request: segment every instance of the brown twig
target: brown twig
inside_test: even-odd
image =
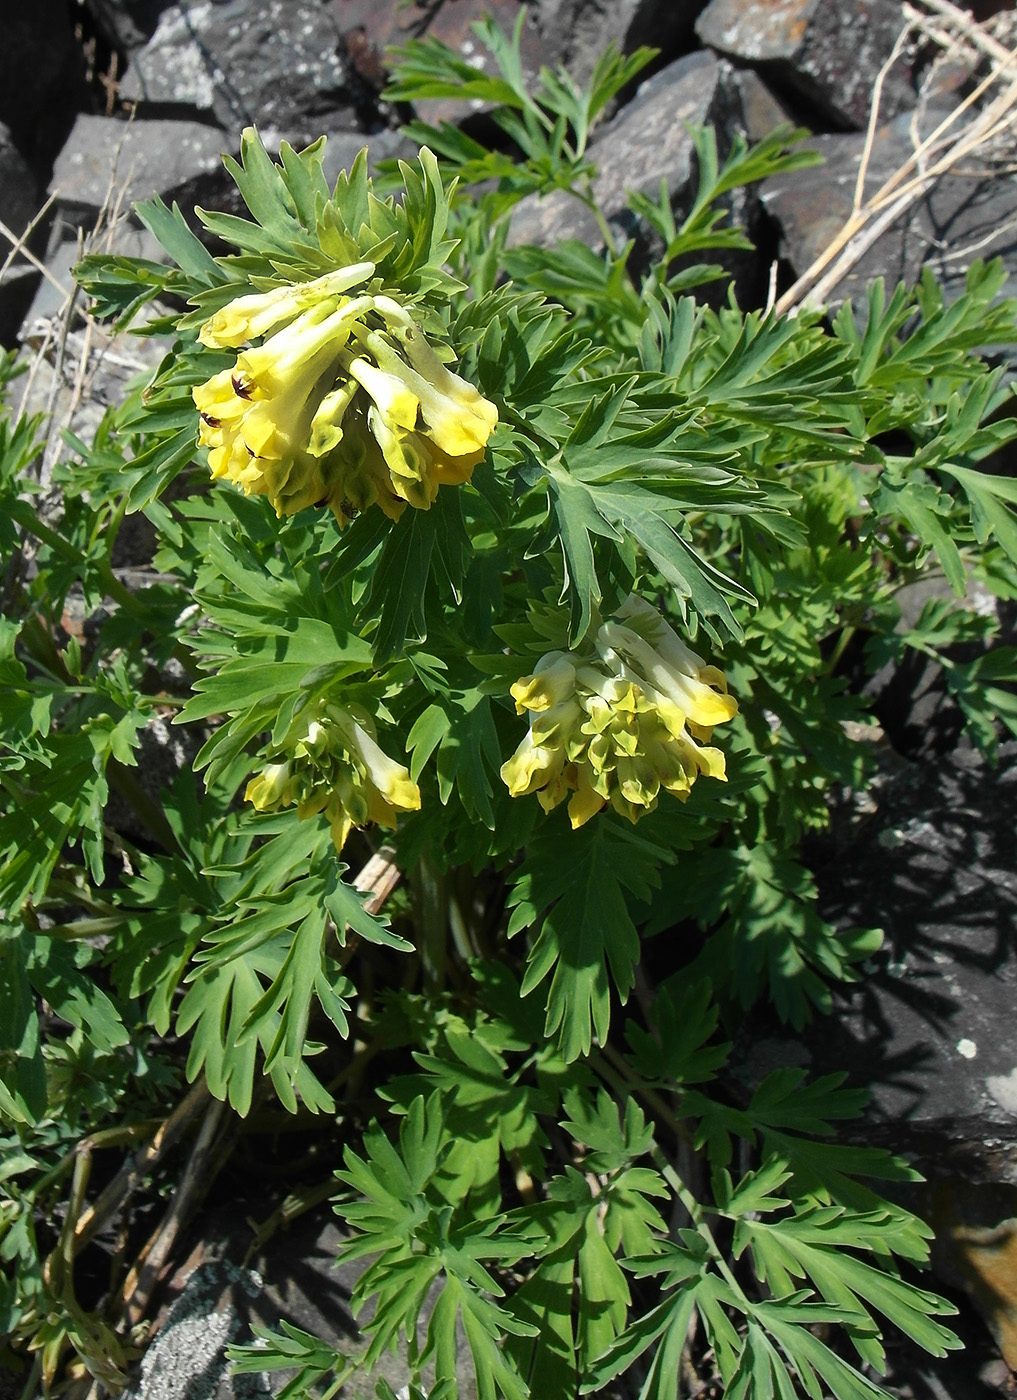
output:
[[[128,1327],[136,1326],[144,1318],[152,1294],[161,1273],[181,1232],[210,1185],[212,1178],[208,1168],[215,1151],[221,1122],[226,1109],[225,1103],[213,1098],[208,1104],[202,1125],[177,1188],[164,1218],[141,1252],[127,1276],[122,1291],[122,1319]]]
[[[79,1250],[120,1211],[145,1177],[180,1138],[207,1103],[211,1094],[203,1077],[197,1081],[185,1098],[156,1131],[151,1139],[120,1170],[99,1196],[94,1205],[79,1215],[75,1230],[75,1249]]]
[[[383,845],[367,862],[352,882],[353,888],[370,896],[363,902],[367,912],[374,915],[379,912],[403,876],[395,863],[395,851],[391,846]]]

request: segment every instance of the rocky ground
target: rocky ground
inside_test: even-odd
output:
[[[220,156],[237,149],[241,128],[255,122],[268,143],[303,144],[325,132],[332,175],[366,143],[372,161],[413,151],[398,129],[408,114],[382,100],[387,46],[425,31],[443,39],[479,65],[485,59],[468,26],[485,9],[511,28],[518,0],[139,0],[5,0],[0,58],[0,231],[9,244],[0,261],[0,343],[37,352],[26,402],[85,433],[142,363],[137,344],[108,343],[74,316],[69,273],[86,237],[123,252],[156,255],[128,208],[140,196],[222,208],[233,196]],[[961,1316],[969,1351],[942,1366],[903,1352],[892,1355],[892,1384],[904,1400],[967,1400],[1017,1392],[1017,1112],[1017,850],[1017,745],[1005,746],[994,771],[958,740],[958,723],[934,667],[876,696],[886,733],[883,776],[869,810],[844,811],[814,861],[828,915],[849,924],[882,924],[889,936],[878,966],[814,1044],[773,1034],[764,1044],[773,1061],[857,1067],[875,1089],[868,1135],[914,1156],[930,1180],[920,1207],[937,1225],[937,1268],[943,1286],[975,1304]],[[738,130],[756,139],[789,118],[811,129],[826,165],[772,180],[738,208],[760,251],[736,267],[739,292],[746,304],[784,293],[826,247],[851,210],[873,89],[902,29],[902,5],[889,0],[537,0],[523,30],[526,63],[564,63],[582,79],[606,42],[661,49],[651,74],[599,127],[590,154],[600,169],[595,190],[612,224],[640,241],[623,196],[634,184],[654,196],[664,180],[676,210],[687,207],[695,187],[695,158],[685,122],[714,123],[724,143]],[[148,1400],[269,1393],[266,1378],[225,1379],[222,1345],[254,1319],[288,1318],[334,1336],[349,1332],[348,1283],[332,1269],[335,1227],[324,1209],[251,1251],[248,1215],[266,1218],[279,1196],[267,1190],[263,1208],[220,1200],[193,1239],[193,1254],[166,1284],[161,1337],[149,1351],[135,1394]],[[1002,256],[1017,279],[1017,185],[1012,144],[1000,139],[976,167],[958,165],[824,289],[832,304],[858,293],[875,275],[915,280],[925,265],[955,285],[973,257]],[[928,131],[970,92],[988,50],[943,50],[918,32],[885,77],[863,195],[901,165],[919,131]],[[519,207],[511,231],[515,242],[600,238],[575,200],[551,198]],[[992,43],[1013,48],[1012,7],[988,1],[979,7]],[[485,115],[462,104],[433,102],[417,115],[482,125]]]

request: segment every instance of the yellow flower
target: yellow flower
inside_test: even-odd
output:
[[[475,387],[448,369],[440,360],[418,327],[395,330],[409,365],[383,335],[371,331],[359,336],[360,344],[372,354],[383,372],[400,383],[416,400],[422,419],[421,431],[431,438],[441,451],[452,457],[466,456],[484,448],[498,420],[497,409]],[[415,423],[407,422],[403,426],[412,427]]]
[[[409,313],[390,297],[344,296],[343,291],[373,274],[374,264],[362,263],[305,283],[238,298],[208,320],[200,333],[205,344],[235,346],[265,333],[264,343],[240,351],[232,368],[220,372],[192,391],[200,415],[199,444],[207,449],[213,479],[225,477],[249,494],[266,496],[281,517],[312,505],[329,505],[341,527],[374,503],[395,520],[406,506],[428,509],[441,486],[468,482],[497,420],[497,410],[472,386],[448,370]],[[382,330],[391,330],[412,365]]]
[[[387,464],[374,436],[370,431],[364,414],[355,402],[343,418],[343,436],[341,445],[322,460],[321,467],[326,483],[327,501],[341,527],[375,503],[390,519],[397,520],[406,508],[406,501],[395,494]]]
[[[369,731],[370,722],[365,714],[363,723],[331,704],[320,702],[311,712],[298,716],[279,747],[286,758],[270,764],[248,783],[244,796],[259,811],[271,811],[294,805],[301,820],[323,813],[327,818],[335,848],[340,850],[353,827],[374,823],[393,828],[400,812],[420,809],[420,792],[405,766],[385,754]]]
[[[723,675],[685,647],[662,619],[639,599],[630,599],[618,612],[640,629],[613,622],[603,623],[594,640],[595,655],[556,651],[543,656],[532,673],[510,687],[518,713],[530,712],[529,731],[500,772],[513,797],[536,792],[547,811],[569,796],[569,819],[576,829],[608,804],[633,822],[656,807],[661,788],[685,801],[699,775],[725,779],[724,753],[707,745],[713,725],[734,716],[738,705],[727,693]],[[647,635],[660,644],[661,652],[647,640]]]
[[[343,435],[342,423],[346,410],[350,405],[356,393],[356,384],[346,380],[324,396],[315,410],[311,420],[308,449],[312,456],[320,457],[332,451],[342,441]]]
[[[738,712],[737,701],[728,694],[725,678],[718,668],[707,665],[701,657],[684,644],[662,616],[644,600],[633,594],[618,609],[617,615],[624,625],[607,623],[600,631],[600,643],[620,652],[641,676],[644,684],[649,684],[671,700],[694,726],[707,729],[733,718]]]
[[[399,376],[386,372],[362,356],[351,360],[348,366],[349,373],[363,386],[385,420],[404,429],[412,429],[416,426],[419,400]]]
[[[574,664],[567,653],[556,651],[544,655],[537,663],[532,676],[523,678],[512,686],[510,692],[516,704],[516,714],[523,714],[525,710],[546,711],[572,693],[575,684],[576,672]]]
[[[235,347],[276,329],[284,322],[292,320],[304,310],[330,297],[335,297],[374,275],[375,263],[364,261],[303,283],[289,284],[265,292],[248,294],[238,297],[216,312],[202,326],[198,337],[201,343],[212,348]]]
[[[270,765],[248,783],[245,792],[245,800],[250,801],[258,812],[273,810],[281,806],[291,805],[294,799],[290,765],[287,761]]]

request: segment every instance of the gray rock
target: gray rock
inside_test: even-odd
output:
[[[664,179],[674,207],[683,203],[692,187],[695,169],[694,146],[685,124],[717,122],[727,99],[721,80],[722,65],[710,54],[702,50],[675,61],[640,86],[634,98],[614,118],[599,129],[589,148],[589,158],[599,167],[592,192],[618,239],[622,242],[638,230],[636,220],[626,205],[626,191],[636,188],[655,198]],[[576,199],[561,191],[542,199],[532,196],[522,201],[513,213],[509,239],[511,246],[527,243],[551,245],[563,238],[576,238],[595,248],[603,248],[603,235],[590,211]]]
[[[142,338],[125,332],[116,336],[98,324],[85,325],[79,313],[85,303],[81,292],[73,291],[70,270],[79,255],[73,225],[57,222],[53,247],[45,262],[49,276],[41,283],[20,331],[23,358],[30,363],[29,373],[15,385],[15,401],[22,413],[46,415],[46,444],[40,469],[40,484],[48,491],[53,463],[67,452],[61,437],[66,429],[90,444],[108,407],[122,403],[133,381],[153,373],[170,346],[167,338]],[[159,260],[163,256],[151,236],[124,220],[104,232],[100,240],[86,243],[83,251],[120,253]],[[60,509],[59,493],[44,498],[43,509]]]
[[[366,1344],[351,1310],[350,1295],[366,1264],[362,1260],[336,1265],[336,1253],[348,1237],[327,1204],[299,1217],[254,1252],[249,1265],[232,1262],[243,1258],[251,1242],[252,1216],[265,1218],[277,1202],[261,1200],[257,1206],[216,1207],[213,1220],[203,1222],[202,1244],[195,1253],[203,1262],[184,1266],[168,1285],[175,1299],[141,1364],[141,1379],[127,1394],[129,1400],[246,1400],[277,1392],[281,1378],[274,1374],[271,1389],[259,1374],[231,1376],[223,1354],[227,1342],[251,1342],[250,1323],[277,1330],[282,1319],[355,1356]],[[402,1347],[399,1354],[386,1353],[369,1376],[356,1376],[338,1392],[342,1400],[374,1400],[376,1383],[384,1378],[397,1393],[410,1377]],[[459,1332],[458,1400],[476,1400],[477,1393],[464,1336]],[[423,1346],[426,1328],[420,1327],[417,1344]],[[427,1307],[434,1305],[437,1289],[433,1289]]]
[[[826,298],[833,306],[849,298],[864,306],[865,289],[877,275],[890,282],[916,283],[924,266],[929,266],[946,285],[947,295],[957,294],[972,259],[1002,256],[1012,275],[1002,294],[1011,296],[1017,288],[1017,178],[1006,172],[949,174],[877,239]],[[782,175],[763,183],[763,204],[782,227],[784,255],[798,275],[826,248],[850,215],[865,137],[860,134],[818,136],[808,143],[824,156],[825,165]],[[912,155],[911,119],[904,114],[877,130],[865,184],[866,199]],[[924,116],[925,131],[946,113],[931,111]]]
[[[212,1400],[224,1384],[229,1386],[225,1347],[238,1338],[239,1320],[233,1294],[255,1296],[263,1283],[255,1272],[232,1265],[229,1261],[212,1259],[198,1265],[186,1277],[155,1338],[142,1357],[138,1382],[124,1392],[124,1400]],[[273,1395],[265,1374],[254,1373],[236,1377],[227,1392],[238,1400],[252,1400]]]
[[[358,122],[347,68],[339,54],[339,31],[327,8],[307,0],[271,0],[265,5],[246,0],[228,0],[224,3],[183,1],[164,10],[153,38],[134,57],[119,88],[122,99],[208,115],[234,134],[250,124],[315,137],[325,116],[331,125],[356,129]]]
[[[42,323],[63,315],[68,299],[75,291],[76,285],[71,272],[85,251],[93,251],[165,262],[166,256],[155,238],[145,229],[125,219],[105,231],[95,247],[80,247],[76,228],[59,217],[54,224],[45,261],[47,275],[41,282],[23,323],[23,337],[28,338],[37,337]],[[138,343],[133,337],[129,343],[136,351]]]
[[[520,10],[520,0],[457,0],[451,4],[436,5],[420,0],[406,5],[378,4],[376,0],[332,0],[331,9],[342,37],[348,59],[364,83],[377,94],[387,84],[391,49],[400,47],[412,38],[424,36],[440,40],[485,74],[498,73],[492,56],[473,32],[472,24],[488,14],[504,32],[511,34]],[[481,99],[434,98],[415,103],[416,116],[430,124],[462,122],[485,109]],[[535,77],[541,64],[549,61],[548,51],[531,18],[523,27],[520,44],[523,69],[529,80]]]
[[[368,169],[373,172],[380,161],[399,159],[413,162],[420,148],[397,131],[382,131],[366,136],[359,133],[327,130],[322,165],[323,173],[330,186],[334,186],[340,172],[349,169],[360,150],[366,147],[368,152]]]
[[[731,69],[728,79],[728,83],[732,93],[736,97],[741,119],[740,124],[750,143],[755,143],[765,138],[779,126],[791,120],[789,114],[767,84],[754,69]]]
[[[121,199],[123,207],[159,192],[166,200],[179,199],[183,204],[200,186],[202,194],[212,178],[225,175],[221,169],[221,154],[233,144],[218,129],[196,122],[155,119],[127,123],[108,117],[81,115],[55,164],[50,189],[67,221],[91,228],[100,211]]]
[[[712,0],[695,25],[700,41],[740,62],[761,66],[777,82],[786,84],[809,102],[816,104],[837,125],[861,127],[866,123],[874,83],[903,26],[900,6],[892,0],[760,0],[760,4],[738,0]],[[883,87],[882,110],[887,118],[914,104],[915,97],[907,61],[894,64]]]
[[[84,0],[85,7],[89,12],[98,31],[115,50],[130,55],[143,46],[153,34],[168,0]]]

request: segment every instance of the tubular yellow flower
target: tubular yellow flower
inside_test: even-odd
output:
[[[405,362],[394,347],[379,333],[368,333],[360,337],[361,344],[367,347],[385,372],[398,380],[416,398],[423,421],[422,431],[445,453],[452,457],[464,456],[484,448],[498,420],[497,410],[475,387],[452,372],[439,359],[421,331],[414,327],[394,331],[411,364]]]
[[[612,621],[602,624],[594,640],[594,655],[557,651],[544,655],[531,673],[510,687],[517,713],[530,712],[529,731],[500,772],[513,797],[537,792],[544,810],[550,810],[570,794],[568,816],[575,829],[609,804],[633,823],[656,806],[661,788],[685,801],[699,775],[725,779],[724,753],[707,745],[713,726],[737,713],[736,701],[728,695],[722,674],[686,648],[651,608],[630,598],[624,615],[635,621],[641,631]],[[664,657],[646,638],[647,634],[666,643],[664,628],[673,641]]]
[[[250,801],[258,812],[273,810],[281,806],[291,806],[293,799],[290,764],[285,762],[270,765],[248,783],[245,792],[245,800]]]
[[[269,764],[248,783],[244,796],[259,811],[272,811],[295,805],[301,820],[323,813],[327,818],[335,847],[339,851],[353,827],[373,822],[393,828],[400,812],[420,809],[420,792],[405,766],[385,754],[369,731],[366,714],[362,723],[334,705],[320,702],[311,713],[297,717],[279,748],[286,758]]]
[[[431,505],[437,494],[439,484],[432,469],[431,456],[423,440],[415,433],[402,428],[390,421],[373,405],[368,409],[367,419],[370,430],[381,451],[388,468],[391,485],[395,494],[412,506],[425,509]]]
[[[375,503],[391,519],[398,520],[406,507],[406,501],[397,496],[392,487],[391,475],[381,451],[367,424],[365,416],[355,401],[343,419],[343,438],[340,447],[321,461],[327,484],[327,501],[341,527]]]
[[[410,430],[416,426],[419,400],[400,377],[382,370],[362,356],[351,360],[348,367],[350,375],[361,384],[375,404],[384,420],[395,426]]]
[[[561,773],[566,761],[565,751],[563,745],[547,746],[537,743],[531,728],[511,758],[502,765],[500,774],[513,797],[527,795],[544,787]]]
[[[576,669],[567,653],[558,651],[545,654],[536,665],[532,676],[523,678],[512,686],[510,692],[516,704],[516,714],[522,714],[527,710],[544,711],[559,703],[572,692],[575,684]]]
[[[205,345],[214,348],[235,347],[266,334],[298,316],[305,309],[330,297],[336,297],[373,276],[376,265],[366,260],[306,282],[282,286],[266,292],[246,294],[236,298],[211,316],[201,328],[198,339]]]
[[[356,393],[356,384],[346,381],[325,395],[315,410],[311,420],[308,451],[318,458],[330,452],[343,440],[342,420]]]

